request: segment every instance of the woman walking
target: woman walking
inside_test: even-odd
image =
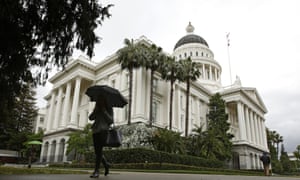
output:
[[[109,169],[110,165],[106,160],[103,154],[103,148],[106,142],[107,136],[108,131],[110,126],[113,122],[113,111],[112,107],[109,107],[104,97],[98,97],[95,107],[92,113],[90,114],[89,119],[94,121],[93,126],[92,124],[93,138],[94,148],[96,157],[95,166],[94,172],[89,176],[92,178],[98,178],[99,176],[100,161],[104,166],[105,170],[104,175],[107,176],[109,172]]]

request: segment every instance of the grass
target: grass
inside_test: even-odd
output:
[[[11,174],[15,174],[13,175],[20,174],[88,174],[91,169],[77,168],[51,168],[47,167],[41,168],[30,168],[30,169],[25,167],[19,168],[21,167],[12,167],[0,166],[0,174],[10,175]],[[135,172],[139,172],[160,173],[175,173],[196,174],[212,174],[233,175],[254,175],[253,173],[249,173],[229,172],[210,171],[206,170],[170,170],[172,169],[164,170],[159,170],[139,169],[121,169],[113,168],[112,171],[120,171]]]
[[[12,174],[16,175],[17,174],[85,174],[90,173],[86,170],[74,169],[63,169],[45,168],[22,168],[10,167],[0,166],[0,174],[3,174],[8,175]]]

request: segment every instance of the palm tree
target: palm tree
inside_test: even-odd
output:
[[[185,130],[185,134],[186,138],[188,136],[189,122],[189,101],[190,89],[190,85],[191,81],[195,81],[200,75],[200,64],[196,62],[193,62],[189,56],[189,58],[180,60],[179,62],[181,70],[180,71],[182,74],[182,79],[179,79],[185,82],[186,82],[186,121]]]
[[[122,70],[123,69],[127,69],[129,73],[129,89],[128,108],[128,125],[132,124],[131,123],[131,113],[132,95],[132,91],[133,73],[133,69],[138,68],[141,66],[141,62],[143,62],[144,58],[143,45],[139,43],[135,43],[132,38],[131,40],[130,40],[126,38],[124,41],[125,47],[121,49],[117,52],[118,56],[118,60],[121,65]]]
[[[150,69],[151,73],[150,78],[150,100],[149,119],[149,125],[152,126],[153,120],[152,114],[153,110],[152,103],[153,105],[153,90],[154,72],[158,70],[165,58],[165,56],[162,52],[162,48],[158,47],[154,44],[152,44],[151,47],[147,48],[146,52],[145,52],[147,57],[144,65],[147,68],[145,69]]]
[[[185,154],[185,148],[184,144],[183,139],[181,136],[181,133],[169,130],[166,128],[158,128],[154,133],[152,137],[152,142],[155,150],[164,151],[170,153],[174,153]]]
[[[162,79],[169,81],[170,81],[170,93],[169,116],[169,130],[172,130],[172,116],[173,112],[172,111],[173,104],[173,100],[174,84],[175,82],[178,78],[178,69],[179,65],[177,60],[176,62],[174,57],[166,57],[166,58],[163,64],[160,69],[160,74],[161,72]]]
[[[283,138],[284,137],[280,136],[280,134],[275,131],[276,132],[275,135],[274,142],[276,145],[276,150],[277,148],[276,154],[278,158],[279,150],[279,145],[282,141],[283,143]]]

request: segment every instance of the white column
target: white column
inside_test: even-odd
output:
[[[66,154],[68,146],[68,145],[67,141],[69,140],[65,139],[65,142],[63,156],[63,162],[67,162],[67,154],[66,156],[67,152]]]
[[[46,131],[50,131],[52,129],[52,125],[51,127],[53,120],[53,112],[55,100],[55,92],[52,92],[51,96],[50,105],[49,111],[47,119],[47,127]]]
[[[246,125],[247,135],[247,139],[250,143],[251,139],[251,129],[249,119],[249,111],[248,107],[245,107],[245,119]]]
[[[255,143],[256,145],[259,144],[259,139],[258,128],[256,114],[254,111],[253,114],[254,112],[253,117],[254,124],[255,138]]]
[[[264,145],[263,134],[262,120],[260,116],[258,118],[259,122],[260,132],[260,145],[263,146]]]
[[[206,75],[205,64],[202,64],[203,77],[204,81],[206,79]]]
[[[69,125],[75,127],[77,127],[77,115],[78,111],[79,97],[80,90],[81,78],[79,77],[77,77],[76,80],[74,93],[72,107],[71,116],[71,120]]]
[[[246,140],[246,129],[245,124],[244,111],[243,104],[241,102],[237,102],[238,116],[239,127],[240,135],[240,140]]]
[[[43,159],[44,152],[45,148],[45,143],[43,142],[42,146],[41,144],[40,158],[40,163],[42,163]]]
[[[70,102],[71,86],[71,82],[68,82],[67,85],[65,95],[64,102],[63,111],[63,115],[61,123],[61,127],[65,127],[66,126],[69,114],[70,106]]]
[[[250,118],[251,132],[251,139],[252,141],[251,142],[255,144],[255,135],[256,137],[255,132],[254,119],[253,115],[253,111],[250,110],[249,114],[250,112]]]
[[[213,66],[209,65],[209,80],[212,80],[212,67]]]
[[[60,142],[56,141],[55,151],[54,156],[54,162],[58,162],[59,150],[60,146]]]
[[[136,96],[135,100],[137,103],[135,104],[136,114],[137,116],[142,117],[144,116],[145,117],[149,118],[149,105],[150,99],[148,102],[147,96],[148,98],[150,95],[150,91],[149,87],[150,87],[150,77],[149,78],[149,81],[145,81],[145,79],[148,79],[148,78],[143,79],[143,72],[145,72],[148,76],[148,72],[143,69],[144,68],[138,68],[140,69],[136,69],[136,94],[133,94],[133,96]],[[145,103],[147,111],[145,112],[145,107],[140,105]],[[148,96],[146,94],[143,93],[147,93],[148,94],[147,92],[149,92],[149,95],[149,96]],[[146,96],[145,98],[145,94]],[[146,100],[146,104],[145,102]],[[138,101],[140,102],[137,102]]]
[[[261,140],[262,142],[262,137],[261,132],[262,134],[261,130],[260,117],[257,115],[256,114],[257,124],[258,128],[257,126],[258,133],[258,137],[259,139],[258,140],[260,146],[262,144]]]
[[[50,162],[51,153],[52,147],[52,143],[49,139],[48,143],[49,141],[48,145],[47,149],[48,147],[47,153],[46,162]]]
[[[217,68],[214,68],[215,72],[215,79],[213,80],[217,81],[218,79],[218,73]]]
[[[266,129],[264,120],[262,118],[262,126],[263,132],[262,130],[263,134],[263,145],[265,148],[269,148],[267,146],[267,142]]]
[[[54,125],[53,123],[53,128],[56,129],[58,128],[59,122],[61,118],[61,108],[62,92],[62,87],[59,87],[57,100],[55,112],[54,115],[55,113]]]

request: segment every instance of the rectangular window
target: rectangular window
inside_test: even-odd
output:
[[[129,74],[126,74],[126,88],[129,88],[130,83],[130,79]]]
[[[184,105],[182,104],[184,104],[183,100],[183,96],[181,94],[180,96],[180,103],[181,109],[184,109]]]
[[[180,118],[181,123],[180,121],[181,125],[181,131],[184,131],[185,127],[185,123],[184,116],[185,115],[181,114],[181,120]]]
[[[40,117],[40,122],[41,124],[44,123],[44,117]]]
[[[195,113],[194,110],[194,104],[193,97],[190,97],[190,104],[191,112],[194,113]]]
[[[152,89],[153,87],[153,92],[157,92],[158,86],[158,79],[154,78],[153,81],[153,86]]]
[[[153,102],[152,107],[152,122],[154,122],[152,123],[157,122],[158,107],[158,103],[157,102]]]

